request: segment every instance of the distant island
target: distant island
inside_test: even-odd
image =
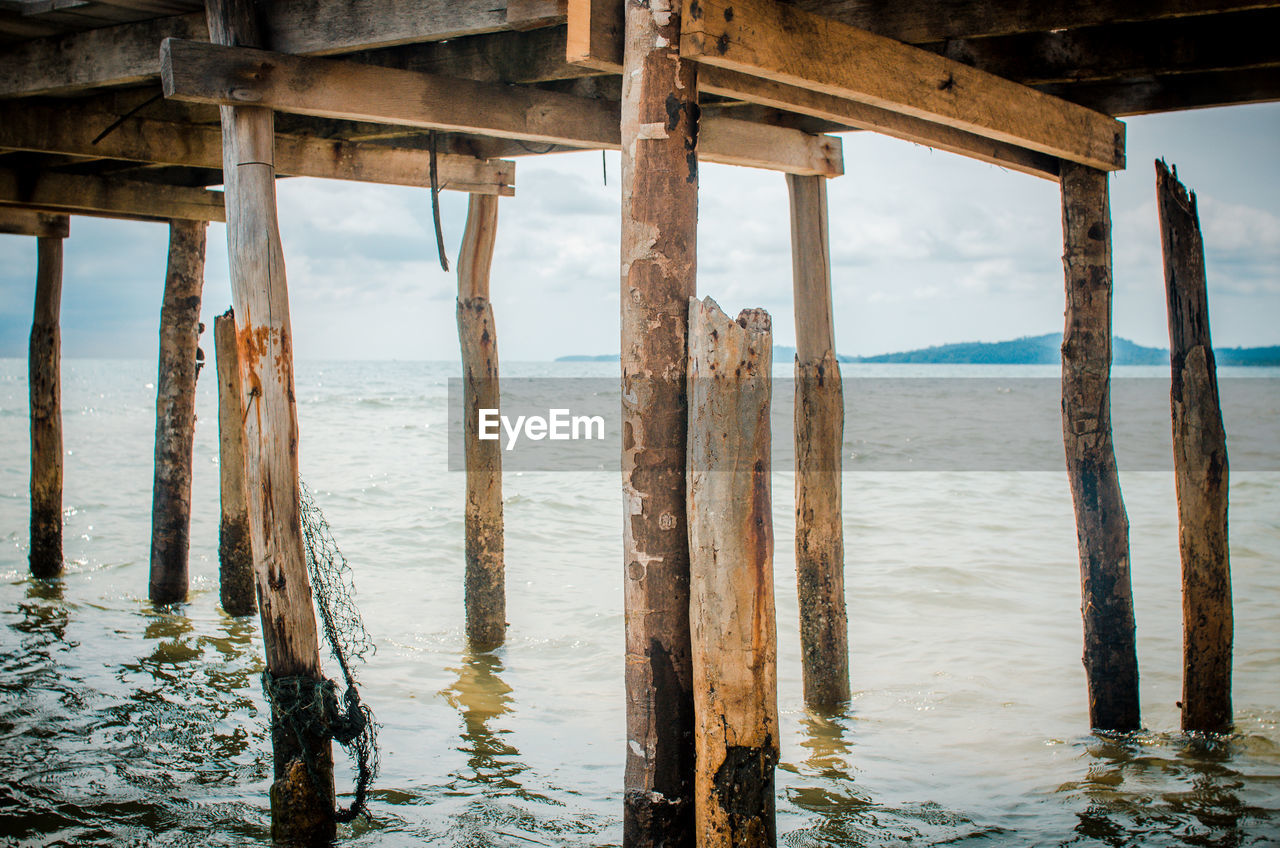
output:
[[[848,363],[960,364],[1060,364],[1061,334],[1051,333],[992,343],[978,342],[956,343],[900,352],[868,356],[838,355],[838,361]],[[1280,366],[1280,346],[1243,348],[1215,348],[1216,363],[1221,366]],[[1169,361],[1168,349],[1143,346],[1116,336],[1113,340],[1113,365],[1167,365]],[[557,357],[557,362],[599,362],[618,361],[619,355],[576,355]],[[773,352],[775,363],[793,361],[796,348],[778,345]]]

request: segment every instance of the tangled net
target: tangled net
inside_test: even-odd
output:
[[[338,548],[329,525],[307,487],[300,481],[300,513],[308,571],[325,639],[342,672],[346,686],[340,707],[335,681],[305,677],[275,677],[264,671],[263,684],[276,723],[291,730],[298,743],[307,767],[315,780],[315,754],[306,743],[310,738],[332,739],[344,747],[352,758],[357,774],[353,805],[336,810],[337,821],[348,822],[367,812],[367,791],[379,767],[376,726],[371,708],[361,703],[351,662],[363,658],[375,648],[353,599],[355,591],[351,566]]]

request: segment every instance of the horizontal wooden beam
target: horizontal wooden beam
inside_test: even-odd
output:
[[[1040,88],[1047,93],[1065,98],[1101,112],[1119,117],[1231,105],[1280,101],[1280,68],[1263,68],[1237,71],[1158,75],[1126,80],[1047,85]]]
[[[861,103],[795,87],[712,66],[703,66],[698,73],[699,90],[705,92],[823,119],[845,126],[869,130],[1051,180],[1058,179],[1059,160],[1055,157],[943,125]]]
[[[134,118],[127,119],[95,144],[95,136],[118,119],[114,114],[25,101],[0,103],[0,149],[51,153],[83,157],[119,159],[143,163],[221,170],[222,164],[221,134],[218,127]],[[422,187],[430,186],[429,154],[426,150],[319,138],[277,135],[275,150],[278,174]],[[440,187],[472,193],[511,196],[515,190],[515,162],[479,159],[469,156],[441,154],[437,157]]]
[[[893,40],[767,0],[683,0],[681,54],[699,62],[866,104],[1108,171],[1124,168],[1124,125],[1104,115]]]
[[[203,189],[167,186],[96,177],[48,172],[35,174],[0,168],[0,205],[22,207],[30,209],[134,220],[163,220],[178,219],[212,221],[226,221],[222,193]]]
[[[309,55],[335,54],[416,42],[434,41],[507,29],[504,5],[490,0],[279,0],[258,4],[267,43],[280,52]],[[167,37],[207,41],[207,26],[203,12],[157,19],[24,42],[0,51],[0,98],[65,93],[87,88],[135,83],[158,77],[159,69],[157,55],[160,42]]]
[[[621,149],[619,103],[532,88],[497,85],[327,59],[297,57],[263,51],[167,39],[162,48],[162,79],[165,95],[181,101],[225,105],[259,105],[290,113],[415,127],[587,149]],[[839,139],[775,127],[760,127],[758,139],[733,124],[714,127],[727,119],[709,119],[703,127],[699,155],[703,161],[750,165],[791,173],[836,176],[843,172]]]
[[[7,234],[49,238],[65,238],[69,236],[69,217],[64,214],[53,214],[12,207],[0,206],[0,234]]]
[[[554,26],[565,22],[567,0],[507,0],[505,11],[505,23],[511,30],[525,31]]]

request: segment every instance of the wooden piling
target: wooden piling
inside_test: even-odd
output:
[[[844,563],[842,509],[842,453],[844,416],[841,374],[835,354],[826,178],[787,174],[786,178],[790,200],[794,301],[797,348],[795,367],[795,541],[804,699],[809,708],[829,712],[850,699],[848,628],[844,588]]]
[[[63,452],[60,386],[60,310],[63,263],[63,236],[50,235],[37,238],[38,265],[32,328],[29,341],[28,375],[29,381],[31,450],[29,563],[32,575],[38,578],[52,578],[61,574],[63,567],[62,524]]]
[[[1065,330],[1062,346],[1062,410],[1067,471],[1075,508],[1081,573],[1084,632],[1084,661],[1088,685],[1090,720],[1092,728],[1119,731],[1138,729],[1140,721],[1138,678],[1129,556],[1128,521],[1118,480],[1110,416],[1110,381],[1112,326],[1111,222],[1106,172],[1063,161],[1061,178],[1066,292]]]
[[[625,662],[627,733],[623,837],[625,848],[692,845],[694,772],[685,479],[687,417],[686,374],[688,299],[696,293],[697,165],[698,108],[695,66],[679,58],[680,16],[678,4],[626,3],[621,106],[622,176],[621,296],[622,472],[624,499],[624,592],[626,613]]]
[[[287,282],[276,213],[273,112],[266,107],[220,107],[230,273],[245,407],[246,476],[255,578],[268,672],[272,677],[322,680],[317,631],[301,533],[298,473],[298,439]],[[320,845],[332,839],[336,829],[331,744],[313,722],[287,721],[273,710],[272,732],[275,780],[271,788],[272,832],[276,841]],[[252,0],[205,0],[212,43],[248,47],[263,47]]]
[[[245,454],[245,414],[241,384],[234,312],[230,310],[215,318],[214,329],[216,373],[218,384],[219,412],[220,527],[219,534],[220,598],[224,611],[231,616],[251,615],[257,608],[254,592],[254,577],[246,483]]]
[[[195,396],[207,223],[199,221],[173,220],[170,224],[169,257],[161,312],[156,414],[149,594],[152,603],[167,604],[185,600],[188,588],[188,564],[192,458],[195,418]]]
[[[506,631],[501,448],[500,440],[479,440],[479,410],[499,408],[499,367],[495,324],[489,296],[489,277],[496,235],[498,196],[471,194],[458,267],[457,319],[463,370],[464,404],[464,449],[466,468],[465,536],[465,586],[466,632],[473,650],[486,651],[503,644]]]
[[[690,547],[690,609],[696,752],[695,827],[698,848],[752,848],[776,845],[774,772],[779,756],[771,495],[770,426],[772,342],[770,317],[764,310],[744,310],[735,322],[709,298],[690,301],[689,371],[688,520]]]
[[[1204,254],[1195,194],[1189,193],[1162,161],[1156,161],[1157,197],[1161,230],[1169,323],[1172,379],[1171,409],[1183,592],[1184,666],[1181,725],[1184,730],[1227,731],[1232,725],[1231,677],[1232,671],[1233,618],[1228,539],[1228,496],[1229,468],[1210,332]]]

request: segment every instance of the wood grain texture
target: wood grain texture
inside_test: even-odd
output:
[[[1189,192],[1161,160],[1155,163],[1169,323],[1172,380],[1171,409],[1183,592],[1183,690],[1181,704],[1183,731],[1226,731],[1232,726],[1231,676],[1232,672],[1233,617],[1228,535],[1229,464],[1210,331],[1204,252],[1195,194]]]
[[[850,696],[848,628],[845,594],[842,507],[842,455],[844,415],[842,380],[835,352],[826,182],[821,178],[788,175],[796,336],[794,432],[796,454],[795,479],[795,541],[804,699],[809,708],[826,712],[845,704]]]
[[[567,8],[567,35],[566,58],[569,63],[609,73],[621,73],[624,55],[624,0],[569,0]]]
[[[246,482],[245,408],[240,380],[239,355],[233,309],[216,317],[214,326],[215,356],[218,385],[218,400],[220,506],[219,555],[220,599],[224,611],[231,616],[251,615],[257,611]]]
[[[628,3],[621,112],[621,270],[622,472],[624,531],[625,662],[627,747],[625,774],[623,837],[626,848],[692,846],[694,770],[693,709],[689,631],[689,542],[686,530],[687,343],[689,298],[696,294],[698,170],[698,114],[695,66],[678,58],[680,15],[663,5]]]
[[[479,439],[479,410],[500,408],[498,347],[493,312],[489,297],[489,275],[495,243],[498,217],[498,198],[472,195],[457,266],[458,280],[457,319],[463,370],[464,453],[466,472],[465,518],[465,583],[466,633],[474,651],[492,650],[504,643],[506,630],[503,503],[502,498],[502,441]]]
[[[198,371],[197,354],[201,329],[200,312],[203,286],[207,223],[196,221],[172,221],[170,227],[168,261],[161,314],[157,390],[149,590],[149,599],[157,605],[184,601],[187,595],[192,462],[195,420],[195,394]]]
[[[690,605],[696,752],[695,829],[698,848],[743,848],[776,845],[774,771],[779,755],[778,729],[776,616],[774,607],[770,421],[772,338],[770,317],[764,310],[744,310],[735,321],[724,314],[713,300],[689,299],[689,341],[688,528],[690,552]]]
[[[63,448],[60,382],[60,314],[63,262],[63,243],[61,237],[43,237],[38,239],[37,250],[38,261],[33,321],[29,340],[28,367],[31,450],[29,563],[32,575],[37,578],[51,578],[61,575],[63,567],[62,528]]]
[[[100,177],[49,172],[32,173],[0,168],[0,205],[13,205],[31,209],[135,220],[165,220],[224,221],[225,215],[222,192]]]
[[[684,10],[690,21],[682,35],[681,54],[696,61],[867,104],[1105,170],[1124,167],[1124,126],[1104,115],[901,43],[769,0],[684,0]]]
[[[276,213],[273,114],[261,107],[224,107],[221,111],[225,187],[229,212],[227,226],[229,262],[245,412],[246,478],[256,589],[268,670],[273,676],[321,679],[318,634],[302,539],[292,338],[285,266]],[[335,836],[332,755],[329,740],[310,730],[296,737],[290,728],[272,721],[274,780],[271,790],[273,840],[323,845]],[[206,0],[211,38],[234,45],[258,42],[250,0]],[[312,768],[303,764],[308,750]]]
[[[1067,471],[1075,509],[1081,573],[1084,632],[1084,662],[1087,678],[1091,728],[1130,731],[1140,727],[1138,675],[1129,552],[1129,527],[1119,483],[1111,426],[1110,391],[1112,320],[1111,221],[1106,173],[1082,166],[1064,162],[1062,182],[1066,307],[1062,357],[1062,411]]]
[[[13,207],[0,207],[0,234],[5,234],[49,238],[66,238],[69,234],[69,216],[39,212]]]

